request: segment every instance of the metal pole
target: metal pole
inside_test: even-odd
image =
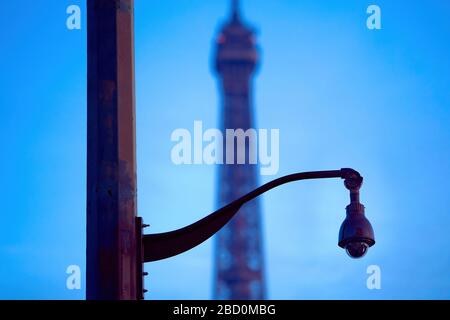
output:
[[[136,232],[135,227],[136,207],[135,107],[134,86],[134,19],[133,14],[134,0],[87,0],[88,34],[88,79],[87,154],[87,284],[86,299],[118,300],[137,299]]]

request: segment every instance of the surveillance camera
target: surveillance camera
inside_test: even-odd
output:
[[[339,234],[339,246],[345,249],[348,255],[353,258],[362,258],[367,252],[369,247],[374,246],[375,242],[373,229],[370,223],[364,214],[364,206],[359,203],[354,203],[347,206],[347,216],[341,226]]]
[[[366,255],[367,251],[368,251],[369,245],[366,243],[362,241],[352,241],[354,242],[349,242],[345,247],[345,249],[348,255],[352,258],[356,259],[361,258]]]

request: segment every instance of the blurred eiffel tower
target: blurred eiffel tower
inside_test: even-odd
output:
[[[260,205],[257,199],[242,207],[234,219],[216,236],[215,261],[215,268],[214,299],[235,299],[242,300],[265,299],[264,262],[262,240]],[[258,61],[258,54],[255,42],[254,32],[242,22],[238,0],[232,0],[231,16],[222,29],[217,39],[215,62],[222,95],[221,124],[223,132],[227,129],[241,129],[245,131],[250,128],[254,128],[252,100],[252,80]],[[223,206],[255,188],[258,183],[258,166],[249,164],[247,160],[245,164],[222,165],[219,169],[218,202],[219,207]],[[244,151],[248,160],[249,152],[257,152],[250,149],[249,143],[245,143]],[[235,143],[235,164],[236,162],[237,148]]]

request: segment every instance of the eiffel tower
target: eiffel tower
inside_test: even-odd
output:
[[[214,261],[215,262],[214,299],[226,300],[231,299],[246,300],[265,299],[264,262],[262,240],[260,203],[256,199],[241,208],[237,215],[216,237]],[[254,32],[243,23],[239,8],[239,1],[233,0],[232,5],[231,16],[222,29],[217,38],[215,64],[222,96],[221,117],[221,126],[224,133],[226,129],[241,129],[245,131],[250,128],[254,128],[252,98],[252,78],[258,63],[258,54],[255,42]],[[236,164],[236,151],[234,164],[220,166],[218,174],[218,203],[220,207],[232,201],[258,186],[258,166],[250,164]],[[244,151],[248,160],[249,152],[257,152],[250,149],[249,143],[245,143]]]

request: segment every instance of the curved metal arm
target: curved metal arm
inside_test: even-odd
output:
[[[346,186],[351,185],[353,189],[359,189],[362,182],[362,178],[358,172],[352,169],[340,169],[342,170],[307,172],[298,173],[285,176],[272,181],[239,198],[226,206],[218,210],[206,217],[184,228],[170,232],[157,234],[143,235],[143,250],[144,262],[158,261],[164,259],[180,254],[189,250],[204,242],[211,237],[229,222],[244,204],[264,193],[272,189],[284,184],[295,181],[313,179],[338,178],[346,179]],[[354,183],[347,183],[349,181]]]

